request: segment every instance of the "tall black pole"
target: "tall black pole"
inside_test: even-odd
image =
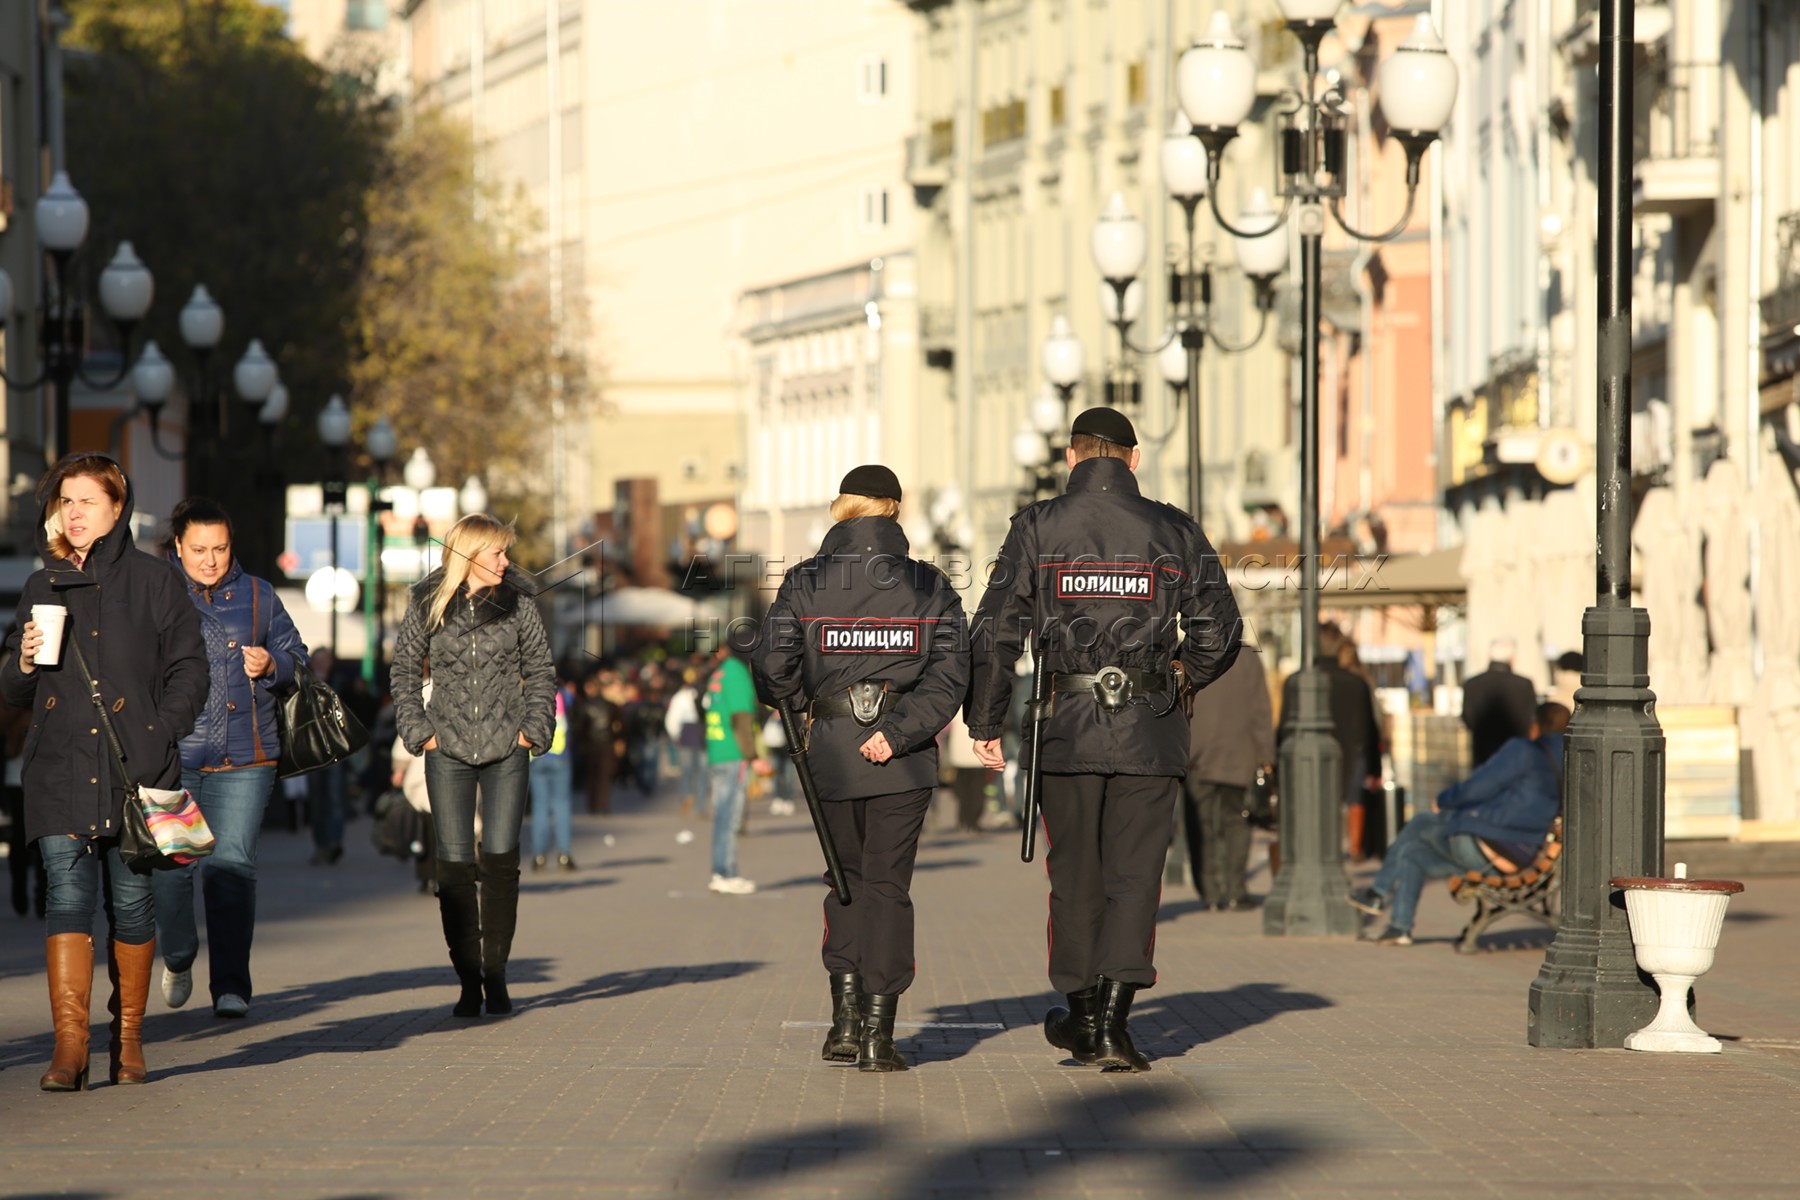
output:
[[[1344,762],[1328,714],[1328,678],[1316,665],[1319,643],[1319,425],[1318,398],[1323,210],[1315,198],[1297,205],[1301,247],[1300,325],[1302,382],[1301,410],[1300,619],[1301,658],[1296,718],[1280,749],[1279,812],[1281,864],[1264,909],[1264,933],[1271,935],[1354,936],[1360,923],[1348,902],[1348,880],[1341,854]]]
[[[1660,876],[1663,862],[1664,739],[1656,717],[1647,666],[1649,615],[1631,604],[1631,213],[1634,28],[1631,0],[1603,0],[1600,8],[1597,395],[1597,567],[1595,604],[1583,614],[1585,668],[1565,742],[1561,925],[1528,995],[1528,1039],[1531,1045],[1568,1048],[1620,1047],[1626,1035],[1648,1023],[1657,1008],[1657,993],[1637,967],[1623,903],[1608,883],[1615,876]]]
[[[1197,270],[1195,247],[1195,211],[1199,197],[1183,197],[1186,235],[1186,267],[1183,282],[1183,305],[1185,320],[1182,326],[1181,341],[1186,355],[1187,431],[1189,512],[1194,521],[1204,529],[1204,502],[1200,392],[1200,368],[1204,334],[1200,326],[1200,297],[1196,294],[1201,286],[1200,274]]]

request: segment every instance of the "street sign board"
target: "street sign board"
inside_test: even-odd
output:
[[[286,522],[286,544],[280,563],[289,578],[305,580],[321,569],[332,566],[331,537],[331,519],[322,517],[290,517]],[[346,518],[337,521],[338,567],[360,580],[366,576],[367,523],[364,519]]]

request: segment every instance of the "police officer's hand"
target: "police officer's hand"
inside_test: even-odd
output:
[[[885,763],[894,755],[890,744],[883,733],[878,732],[862,744],[859,751],[865,759],[876,764]]]
[[[990,739],[986,740],[972,740],[973,750],[983,766],[991,770],[1004,770],[1006,764],[999,739]]]

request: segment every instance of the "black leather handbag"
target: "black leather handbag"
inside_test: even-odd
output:
[[[281,749],[277,776],[284,779],[319,770],[343,761],[370,743],[370,735],[363,725],[344,705],[340,697],[305,667],[297,667],[295,675],[295,685],[290,693],[277,699],[276,711]]]

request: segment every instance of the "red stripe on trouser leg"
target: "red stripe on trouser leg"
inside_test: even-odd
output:
[[[1053,904],[1054,898],[1053,894],[1047,894],[1046,902],[1047,908],[1047,927],[1046,976],[1050,976],[1054,947],[1054,911]],[[1040,807],[1039,818],[1045,845],[1044,866],[1047,882],[1049,878],[1049,869],[1048,860],[1052,847],[1046,820]]]

